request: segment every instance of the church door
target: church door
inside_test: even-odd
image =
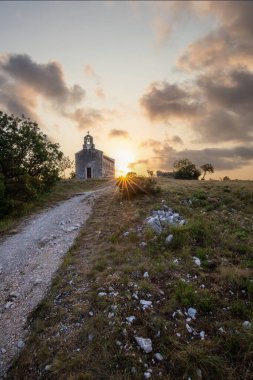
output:
[[[91,169],[89,166],[87,169],[87,179],[90,178],[91,178]]]

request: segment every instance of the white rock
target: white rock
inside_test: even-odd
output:
[[[42,279],[41,278],[37,278],[33,281],[35,282],[33,283],[35,286],[41,284],[42,283]]]
[[[174,237],[171,233],[170,235],[169,235],[166,237],[165,242],[166,244],[170,244],[172,241]]]
[[[190,324],[186,324],[186,328],[189,333],[193,333],[194,330],[188,325]]]
[[[89,313],[89,317],[90,315],[91,317],[95,314],[91,311],[89,311],[88,315]]]
[[[186,320],[186,322],[191,322],[192,318],[188,317]]]
[[[119,293],[116,291],[112,292],[110,292],[109,295],[110,296],[114,297],[118,296]]]
[[[173,263],[177,265],[179,264],[179,258],[178,260],[177,258],[173,260]]]
[[[20,295],[18,292],[14,291],[10,293],[9,296],[9,297],[14,298],[18,298]]]
[[[25,344],[23,340],[19,340],[17,344],[17,347],[20,349],[24,348]]]
[[[145,353],[149,353],[152,352],[152,343],[151,339],[148,338],[138,337],[136,335],[135,339],[138,345],[142,348]]]
[[[110,312],[109,311],[108,316],[109,319],[114,317],[116,315],[112,312]]]
[[[205,331],[201,331],[199,334],[201,338],[201,340],[204,340],[205,338]]]
[[[193,259],[194,263],[198,266],[202,265],[201,264],[201,262],[199,258],[194,256]]]
[[[72,226],[63,230],[66,232],[73,232],[73,231],[78,229],[80,227],[74,226]]]
[[[244,321],[242,325],[244,328],[249,329],[250,329],[252,325],[250,321]]]
[[[138,245],[142,248],[144,248],[148,245],[147,244],[146,242],[142,242]]]
[[[199,287],[203,289],[205,288],[205,285],[203,284]]]
[[[201,369],[198,368],[196,371],[197,377],[200,379],[202,379],[202,373]]]
[[[156,353],[154,356],[157,361],[162,361],[163,360],[163,356],[159,353]]]
[[[100,297],[106,296],[108,294],[105,292],[99,292],[98,295]]]
[[[217,330],[220,331],[218,332],[225,333],[225,329],[224,331],[223,327],[221,327]]]
[[[9,309],[13,304],[13,302],[9,301],[5,304],[4,308],[7,309]]]
[[[129,235],[129,233],[131,233],[127,231],[121,235],[124,237],[130,236]]]
[[[144,311],[146,309],[152,307],[152,301],[142,300],[140,300],[140,304],[141,304]]]
[[[138,296],[137,292],[134,292],[132,295],[133,298],[137,300],[139,299]]]
[[[178,337],[181,337],[181,333],[176,333],[177,338]]]
[[[45,371],[49,371],[50,370],[52,366],[50,365],[46,365],[45,367]]]
[[[192,319],[196,319],[197,310],[191,307],[190,307],[187,312],[190,318],[191,317]]]
[[[145,272],[143,276],[144,278],[148,278],[149,277],[149,273],[147,272]]]
[[[1,348],[1,353],[4,354],[7,352],[4,348]]]
[[[133,323],[136,319],[136,317],[134,316],[129,316],[131,317],[127,317],[126,319],[129,323]]]
[[[162,230],[161,224],[159,220],[159,219],[152,217],[151,218],[147,220],[147,223],[155,233],[160,234],[161,234]]]
[[[151,373],[147,371],[145,372],[144,373],[144,378],[147,379],[151,378]]]

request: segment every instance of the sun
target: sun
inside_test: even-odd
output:
[[[115,157],[116,163],[115,161],[116,170],[116,174],[119,176],[123,175],[124,177],[127,173],[127,172],[131,171],[131,168],[129,168],[129,164],[135,161],[134,153],[128,150],[122,150],[117,152],[116,151]]]

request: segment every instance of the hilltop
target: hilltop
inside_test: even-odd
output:
[[[253,370],[252,363],[253,341],[252,321],[253,271],[252,249],[253,243],[253,182],[241,181],[180,181],[161,178],[159,182],[162,190],[158,195],[138,197],[131,200],[121,199],[119,193],[105,195],[97,201],[85,227],[66,256],[45,299],[31,315],[28,322],[30,333],[23,350],[8,374],[8,379],[160,379],[252,379]],[[161,234],[156,234],[145,220],[158,212],[170,212],[185,223],[169,224],[163,228]]]

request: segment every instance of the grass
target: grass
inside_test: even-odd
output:
[[[253,375],[253,328],[245,329],[242,324],[246,320],[253,322],[253,269],[252,265],[253,227],[253,182],[246,182],[186,181],[161,179],[159,184],[162,190],[155,196],[138,197],[130,201],[122,199],[119,194],[108,195],[98,200],[88,222],[64,260],[45,299],[32,314],[28,323],[30,331],[26,346],[8,374],[8,379],[87,379],[102,380],[143,379],[147,368],[153,369],[151,379],[210,379],[251,380]],[[170,227],[157,237],[145,224],[144,220],[153,210],[162,209],[164,203],[187,219],[187,224],[181,227]],[[153,353],[146,354],[136,346],[135,335],[152,339]],[[197,309],[196,319],[186,322],[188,307]],[[141,307],[140,300],[152,300],[152,307],[145,310]],[[165,244],[166,236],[172,233],[175,237],[169,246]],[[164,358],[158,362],[153,355],[159,352]],[[137,319],[131,324],[125,319],[134,315]],[[197,256],[202,263],[199,267],[193,260]],[[191,334],[186,330],[186,323],[194,330]],[[200,337],[200,331],[205,331],[205,340]]]
[[[50,191],[40,195],[37,199],[32,200],[25,205],[22,209],[17,212],[15,211],[5,217],[0,218],[0,236],[13,230],[18,224],[22,218],[30,215],[35,212],[38,212],[47,207],[50,207],[61,201],[65,200],[77,193],[96,189],[104,185],[107,182],[104,180],[91,180],[87,181],[83,180],[60,180]]]

